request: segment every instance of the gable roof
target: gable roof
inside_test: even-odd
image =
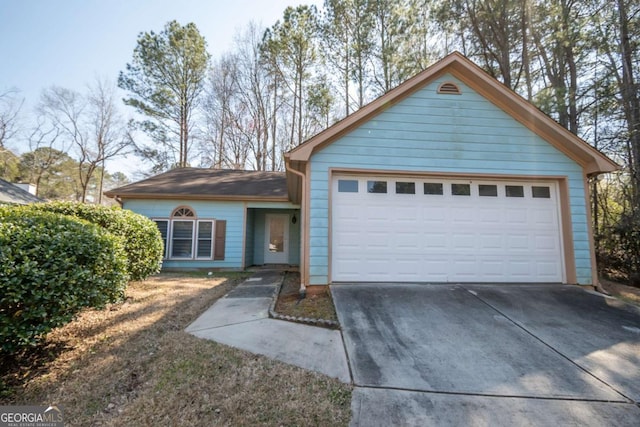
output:
[[[201,168],[178,168],[125,186],[107,191],[103,194],[118,199],[181,199],[185,198],[203,200],[253,200],[288,201],[287,196],[286,174],[282,172],[273,172],[205,169]]]
[[[17,186],[10,183],[4,180],[0,179],[0,204],[6,203],[11,204],[25,204],[38,202],[42,202],[43,200]]]
[[[525,99],[488,74],[478,66],[458,52],[454,52],[377,99],[285,154],[288,167],[302,171],[302,164],[308,161],[313,153],[321,149],[380,113],[419,90],[441,75],[447,73],[451,74],[511,116],[526,127],[582,166],[588,176],[618,170],[619,166],[609,158],[563,127]],[[297,189],[291,189],[295,193]]]

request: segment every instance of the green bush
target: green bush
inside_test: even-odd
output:
[[[53,328],[67,323],[84,307],[101,307],[122,297],[129,278],[126,272],[126,257],[120,240],[102,228],[85,221],[58,214],[34,211],[28,207],[0,207],[0,340],[2,352],[13,353],[36,342]]]
[[[110,208],[105,206],[66,202],[52,202],[31,205],[30,208],[40,211],[54,212],[81,218],[105,228],[110,232],[122,238],[128,261],[128,272],[132,280],[142,280],[159,271],[161,267],[163,252],[163,244],[161,236],[154,222],[143,216],[117,207]]]

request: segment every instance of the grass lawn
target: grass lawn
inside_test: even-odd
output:
[[[102,311],[87,310],[71,323],[52,332],[42,347],[16,361],[3,361],[1,375],[4,383],[0,404],[58,404],[64,407],[66,425],[194,425],[347,425],[350,418],[351,387],[333,379],[260,356],[194,337],[184,332],[184,328],[215,301],[226,293],[242,279],[241,275],[214,276],[162,274],[141,282],[130,283],[125,303],[113,305]]]

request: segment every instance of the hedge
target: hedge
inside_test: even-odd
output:
[[[48,212],[38,212],[26,207],[0,207],[0,340],[2,353],[13,353],[27,346],[36,344],[38,340],[53,328],[67,323],[84,307],[102,307],[123,297],[128,280],[125,253],[120,239],[98,226],[82,220]]]
[[[121,208],[68,202],[50,202],[30,205],[30,209],[64,214],[87,220],[104,228],[110,232],[122,238],[128,261],[127,269],[132,280],[142,280],[160,271],[164,247],[161,236],[154,222],[143,216]]]

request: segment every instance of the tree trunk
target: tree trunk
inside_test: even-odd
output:
[[[630,40],[628,24],[628,18],[627,5],[625,0],[618,0],[619,25],[621,46],[620,46],[622,58],[622,86],[621,91],[629,135],[630,154],[629,165],[631,170],[633,199],[632,200],[633,205],[637,210],[640,203],[640,102],[636,85],[633,66],[633,51]]]
[[[298,71],[298,114],[298,141],[297,145],[300,145],[303,141],[302,125],[303,101],[302,103],[303,95],[303,73],[302,64],[301,62]]]
[[[529,6],[529,0],[523,0],[522,20],[521,24],[522,28],[522,63],[525,79],[525,83],[527,96],[527,100],[530,101],[533,99],[533,95],[531,74],[531,70],[529,50],[529,39],[528,30],[530,21]]]
[[[273,100],[273,105],[271,129],[272,133],[271,140],[272,138],[271,151],[271,155],[272,159],[271,166],[271,170],[274,171],[276,170],[276,147],[277,125],[277,101],[278,83],[277,76],[274,76],[273,87],[274,87]]]

